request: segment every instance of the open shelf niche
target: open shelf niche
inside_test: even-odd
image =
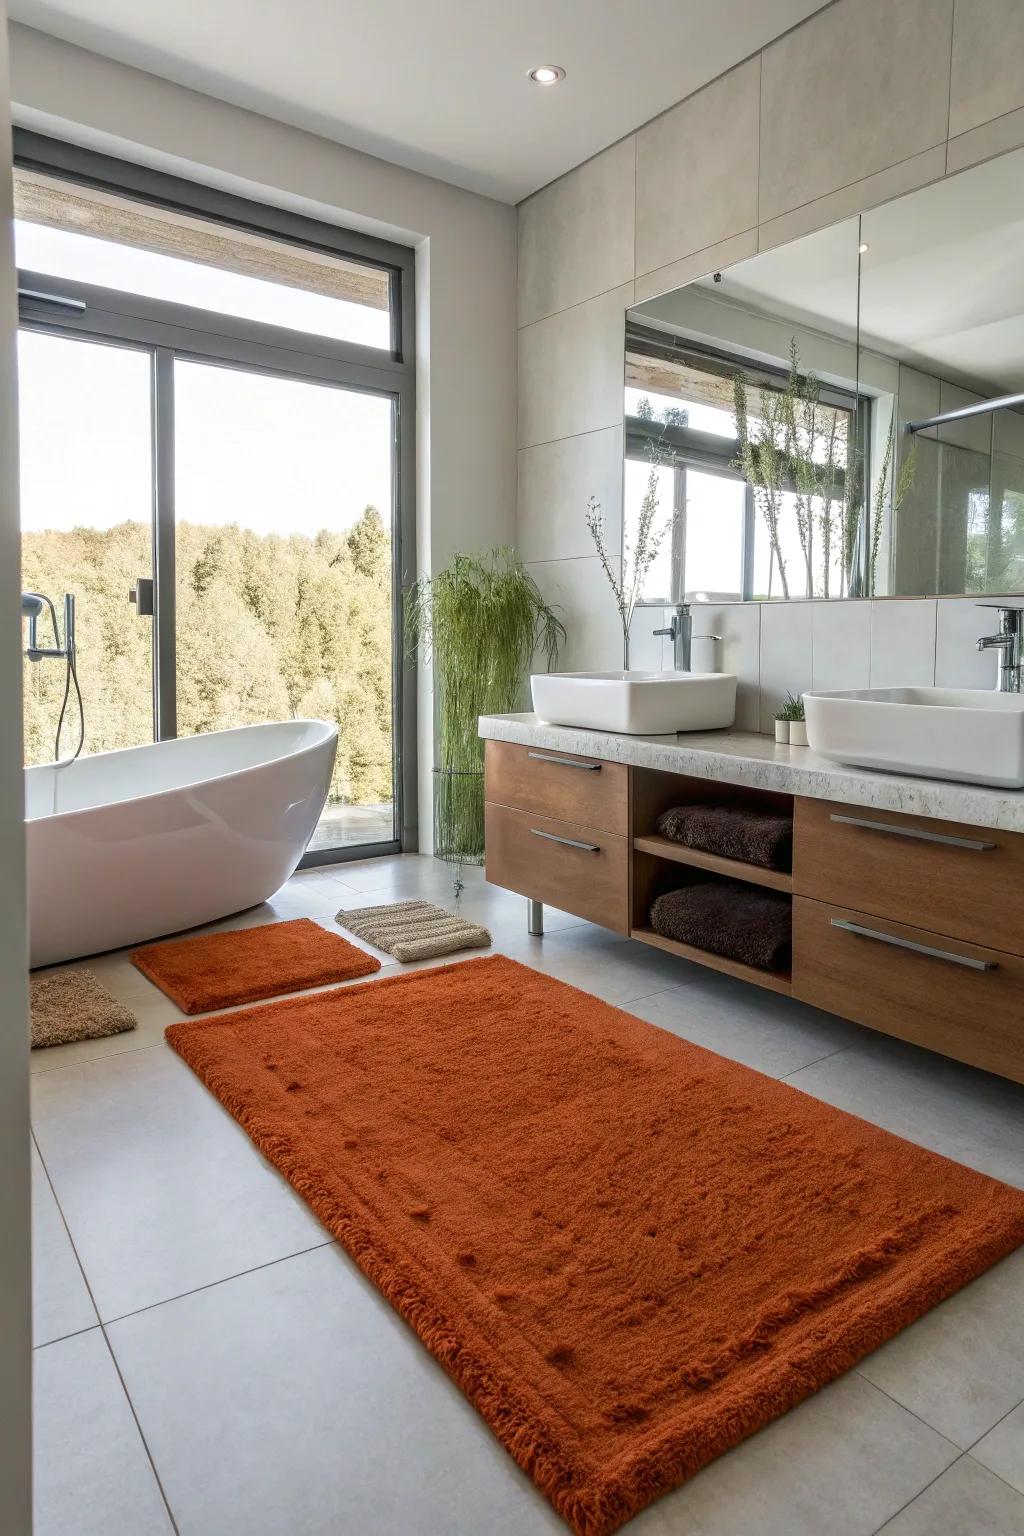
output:
[[[791,874],[692,849],[659,835],[656,830],[658,816],[672,807],[685,804],[727,805],[793,815],[793,796],[636,767],[631,774],[631,828],[630,893],[631,937],[648,945],[784,995],[791,994],[791,974],[764,970],[663,937],[651,930],[648,913],[656,896],[682,882],[673,878],[673,869],[683,865],[709,877],[718,876],[791,894],[793,887]]]

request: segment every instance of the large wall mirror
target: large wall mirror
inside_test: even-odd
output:
[[[654,603],[1024,592],[1024,149],[636,306],[626,318],[624,533],[627,555],[653,530],[657,551],[647,570],[641,601]]]

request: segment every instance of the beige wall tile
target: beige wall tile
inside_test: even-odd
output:
[[[946,140],[953,0],[839,0],[765,49],[762,68],[759,218],[765,220],[869,176]]]
[[[942,178],[945,170],[946,148],[941,144],[922,153],[762,223],[759,229],[759,249],[763,250],[786,243],[874,207]]]
[[[811,605],[812,622],[811,687],[816,690],[850,689],[865,688],[869,685],[871,640],[871,602],[867,600],[814,601]]]
[[[726,268],[757,253],[757,229],[752,228],[641,276],[635,282],[635,302],[640,303],[647,299],[673,291],[721,268]]]
[[[623,664],[623,646],[621,625],[611,588],[596,556],[577,559],[532,563],[526,567],[536,581],[546,601],[554,606],[567,631],[567,640],[558,658],[558,670],[567,671],[619,669]]]
[[[906,601],[889,598],[871,602],[870,687],[932,686],[935,679],[936,601],[928,598]]]
[[[743,63],[640,130],[637,136],[636,272],[650,272],[757,224],[758,113],[760,57]]]
[[[951,137],[947,149],[947,172],[951,174],[1010,150],[1024,145],[1024,107],[955,137]]]
[[[623,417],[625,311],[633,301],[632,282],[519,330],[518,379],[519,403],[519,447],[525,447],[621,424]]]
[[[518,322],[521,327],[627,282],[633,275],[634,244],[633,232],[635,136],[631,136],[578,167],[522,204],[518,211]]]
[[[519,450],[517,549],[525,562],[558,560],[594,555],[594,546],[585,522],[585,509],[590,495],[600,500],[607,521],[609,542],[615,552],[620,548],[622,523],[623,435],[620,426]]]
[[[953,27],[949,136],[954,137],[1002,115],[1024,107],[1024,7],[1019,0],[956,0]]]
[[[760,731],[760,669],[761,603],[748,602],[724,604],[693,604],[693,636],[712,634],[721,636],[717,648],[717,669],[737,676],[737,688],[735,725],[738,730]]]
[[[775,712],[783,704],[787,691],[797,696],[812,687],[812,628],[814,603],[805,601],[785,602],[765,602],[761,607],[760,652],[760,730],[765,733],[773,733]]]

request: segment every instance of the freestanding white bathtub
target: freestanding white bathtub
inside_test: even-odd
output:
[[[315,828],[327,797],[337,744],[337,727],[324,722],[300,720],[241,728],[86,757],[66,767],[38,766],[25,771],[31,967],[38,967],[131,944],[215,920],[265,900],[293,873]]]

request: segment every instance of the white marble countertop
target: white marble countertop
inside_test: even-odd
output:
[[[841,764],[815,755],[809,748],[778,745],[771,738],[751,732],[732,730],[643,737],[545,724],[532,713],[480,716],[479,733],[482,737],[774,791],[1024,833],[1024,790],[1010,790],[882,772]]]

